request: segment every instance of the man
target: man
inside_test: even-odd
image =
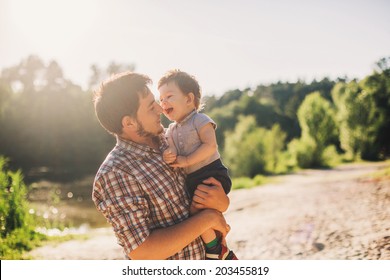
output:
[[[168,147],[163,135],[164,130],[161,124],[160,117],[162,110],[148,87],[151,81],[146,75],[129,72],[125,72],[117,75],[102,84],[101,88],[95,95],[94,102],[96,114],[102,126],[117,138],[117,144],[104,161],[96,175],[93,188],[92,198],[97,208],[106,218],[113,228],[119,243],[123,248],[127,257],[131,259],[205,259],[204,245],[199,236],[207,230],[211,229],[220,232],[223,238],[230,229],[221,213],[227,210],[229,201],[219,182],[212,178],[203,183],[212,186],[200,185],[197,190],[193,199],[198,209],[206,209],[190,217],[189,216],[190,201],[184,189],[184,178],[180,170],[173,169],[162,160],[162,152]]]

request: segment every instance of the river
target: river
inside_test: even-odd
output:
[[[85,176],[87,177],[69,182],[57,182],[46,180],[39,180],[30,184],[29,187],[28,199],[30,203],[30,214],[36,215],[42,226],[47,228],[52,227],[61,229],[95,228],[107,227],[108,225],[105,219],[96,209],[91,197],[93,180],[93,176]]]

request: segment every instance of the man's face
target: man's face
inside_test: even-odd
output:
[[[139,108],[137,112],[137,123],[138,127],[137,134],[142,137],[146,138],[149,137],[153,137],[161,134],[164,130],[163,125],[162,127],[160,116],[162,112],[161,106],[156,102],[152,93],[148,90],[148,94],[144,97],[141,96],[140,99]]]

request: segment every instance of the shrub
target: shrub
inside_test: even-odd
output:
[[[39,244],[41,241],[47,238],[43,235],[34,231],[34,225],[35,221],[28,211],[29,209],[26,197],[27,193],[27,188],[23,180],[22,172],[18,171],[14,172],[7,169],[8,160],[5,158],[0,156],[0,236],[0,259],[23,259],[23,252],[28,251]]]
[[[296,139],[292,140],[288,145],[288,152],[290,153],[291,157],[295,162],[293,164],[298,166],[301,168],[307,168],[311,167],[315,164],[315,160],[314,156],[316,147],[314,140],[309,137],[305,137],[307,138]]]
[[[3,157],[0,157],[0,195],[1,199],[0,206],[0,234],[3,238],[8,234],[17,229],[29,227],[29,218],[28,207],[26,199],[27,188],[23,181],[23,177],[20,171],[15,172],[7,170],[7,159]]]

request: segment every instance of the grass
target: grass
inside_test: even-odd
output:
[[[367,176],[371,178],[371,179],[378,180],[386,179],[390,179],[390,160],[388,160],[385,162],[389,165],[383,169],[380,170],[372,173]]]
[[[258,175],[253,178],[245,177],[240,177],[232,178],[232,190],[241,189],[248,189],[266,184],[274,181],[276,177],[272,176],[268,176]],[[390,179],[390,160],[387,160],[388,167],[376,172],[370,174],[367,176],[371,179],[379,180],[384,179]],[[334,168],[341,165],[348,164],[371,164],[372,162],[360,160],[361,161],[352,161],[344,160],[339,162],[333,166],[328,168]],[[289,174],[300,171],[305,169],[296,168],[293,170],[291,170]],[[283,175],[282,173],[278,175]]]
[[[59,236],[49,236],[35,231],[31,231],[15,230],[9,235],[5,238],[0,238],[0,260],[27,260],[32,258],[27,253],[35,248],[51,244],[55,244],[60,243],[71,240],[85,240],[90,237],[86,234],[71,234]]]
[[[17,229],[3,238],[0,238],[0,256],[1,260],[7,260],[24,259],[23,256],[24,253],[31,250],[36,247],[40,245],[42,241],[46,240],[47,237],[42,234],[36,232],[31,230]]]
[[[263,185],[270,182],[271,180],[270,178],[262,175],[257,175],[253,178],[246,177],[242,177],[232,178],[232,188],[233,190],[240,189],[249,189],[258,186]]]

